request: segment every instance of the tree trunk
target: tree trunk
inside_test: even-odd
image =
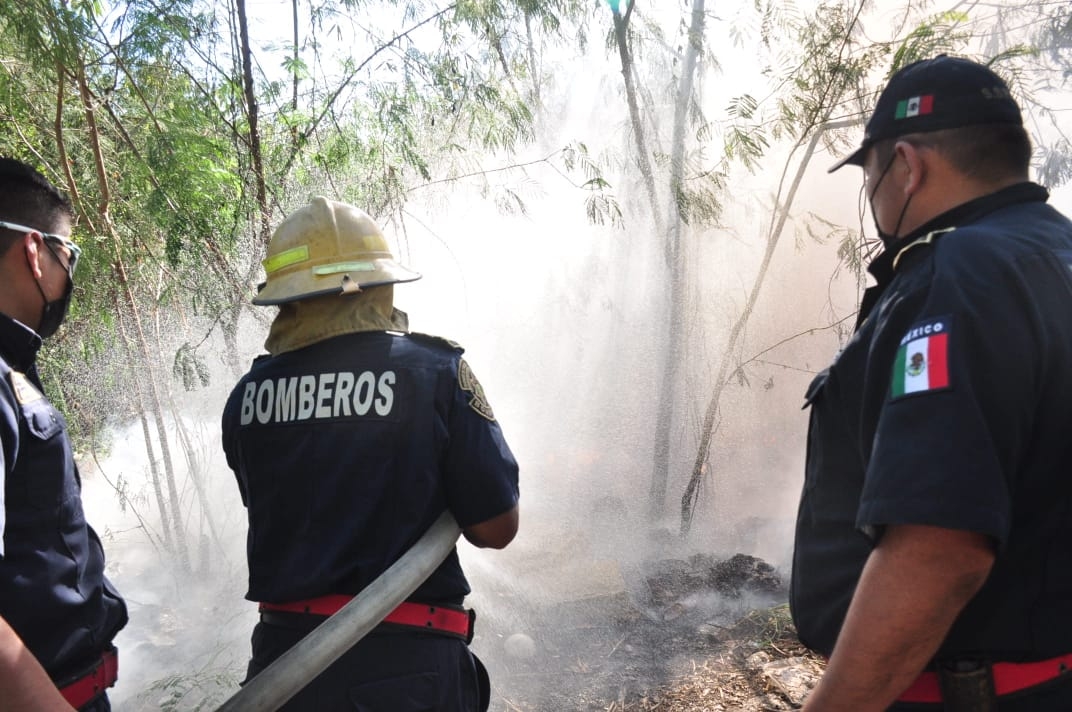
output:
[[[183,422],[181,413],[169,391],[165,391],[167,406],[173,420],[173,427],[187,466],[188,476],[194,487],[202,517],[221,553],[225,551],[215,523],[205,485],[200,461],[194,449],[194,445]],[[163,353],[164,347],[160,337],[161,324],[157,317],[154,321],[153,333],[157,353]],[[199,572],[208,571],[207,551],[202,547],[202,557],[198,563]],[[162,278],[156,281],[158,286],[165,285]],[[184,527],[182,532],[189,534],[188,530]],[[159,300],[160,294],[154,295]]]
[[[542,103],[541,96],[539,63],[537,61],[535,44],[531,26],[531,14],[525,11],[524,16],[527,44],[527,59],[529,66],[530,82],[533,94],[533,103],[536,107],[536,111],[542,113]]]
[[[713,390],[707,405],[702,426],[702,434],[689,481],[683,494],[681,502],[681,535],[686,535],[689,531],[697,502],[713,435],[720,398],[728,378],[738,340],[751,316],[768,271],[773,254],[785,225],[797,191],[816,145],[825,131],[854,125],[859,122],[852,120],[825,124],[815,131],[806,148],[784,203],[776,206],[767,239],[763,257],[747,301],[730,332],[720,363]]]
[[[267,245],[270,235],[270,215],[258,122],[258,105],[253,78],[253,67],[245,0],[236,0],[237,21],[239,26],[241,65],[246,109],[249,126],[249,143],[255,183],[255,193],[259,214],[259,239],[263,245]]]
[[[649,517],[653,522],[662,516],[670,467],[671,437],[675,403],[685,349],[685,311],[689,281],[682,255],[681,245],[685,219],[683,208],[686,202],[685,171],[686,130],[688,111],[693,99],[693,90],[699,55],[703,48],[704,24],[704,0],[694,0],[692,14],[676,96],[671,144],[669,229],[666,239],[665,253],[669,287],[667,344],[664,351],[665,361],[660,385],[649,499]]]
[[[149,428],[139,394],[137,410],[144,436],[154,494],[160,514],[162,531],[161,542],[165,550],[171,551],[173,533],[169,511],[161,488],[158,465],[149,435]],[[63,65],[57,65],[57,109],[54,127],[61,166],[69,191],[81,213],[92,226],[92,219],[81,203],[80,195],[67,157],[62,118],[64,83],[65,78]],[[86,100],[88,87],[80,70],[77,81],[94,143],[95,155],[100,156],[100,149],[97,141],[95,116]],[[121,315],[116,321],[127,362],[131,366],[131,383],[140,383],[143,379],[132,369],[136,361]],[[98,210],[106,221],[108,212],[107,197],[108,193],[106,176],[101,169],[102,161],[98,160],[98,179],[102,181],[102,202]],[[155,543],[152,534],[139,515],[148,537]]]
[[[292,98],[291,107],[292,115],[296,116],[298,108],[299,92],[299,77],[297,69],[297,65],[299,58],[299,0],[292,0],[293,53],[292,86]],[[296,153],[299,149],[299,136],[297,124],[292,122],[290,129],[291,137],[291,150]]]
[[[142,362],[146,368],[140,380],[148,387],[151,399],[150,405],[156,423],[165,475],[173,514],[171,522],[174,528],[176,549],[183,571],[189,570],[189,561],[186,549],[186,543],[181,530],[181,519],[178,515],[179,499],[174,480],[174,475],[153,366],[155,360],[149,349],[140,321],[138,305],[125,271],[120,240],[110,216],[110,190],[95,112],[85,75],[84,67],[80,62],[76,69],[76,77],[86,121],[88,137],[94,159],[100,194],[98,209],[100,227],[107,231],[114,247],[115,259],[113,266],[118,283],[126,299],[134,327]]]
[[[629,41],[628,27],[635,0],[630,0],[624,16],[614,10],[613,16],[615,36],[618,48],[632,130],[637,152],[637,160],[648,197],[656,233],[662,236],[663,230],[653,168],[650,161],[648,143],[638,100],[632,54]]]
[[[152,441],[151,432],[145,410],[142,392],[139,387],[137,399],[137,413],[142,432],[148,463],[152,487],[161,521],[161,538],[164,548],[169,552],[175,551],[174,538],[177,530],[173,527],[171,513],[163,492],[158,461]],[[134,367],[137,362],[118,302],[116,323],[124,349],[130,374],[131,383],[142,383],[143,379]]]

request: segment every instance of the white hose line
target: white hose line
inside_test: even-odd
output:
[[[452,550],[461,532],[452,515],[445,511],[412,548],[345,606],[306,636],[247,683],[244,687],[218,708],[216,712],[274,712],[289,700],[382,621],[387,615],[410,595],[433,572]]]

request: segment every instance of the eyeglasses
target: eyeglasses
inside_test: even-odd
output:
[[[37,229],[5,221],[0,221],[0,228],[7,229],[28,234],[36,233],[41,234],[47,245],[51,243],[67,249],[69,253],[68,265],[67,266],[68,272],[73,276],[76,265],[82,252],[80,247],[68,238],[58,235],[44,232]]]

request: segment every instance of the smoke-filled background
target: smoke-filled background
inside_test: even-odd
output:
[[[396,305],[409,313],[411,329],[445,336],[462,343],[521,466],[522,524],[519,536],[505,552],[481,551],[459,543],[480,618],[474,649],[491,668],[498,710],[516,693],[511,686],[528,658],[508,651],[505,640],[519,632],[533,639],[540,657],[540,629],[569,603],[615,595],[636,596],[638,566],[647,560],[687,558],[698,551],[725,557],[739,552],[761,557],[787,578],[806,424],[802,395],[811,377],[832,358],[847,331],[831,326],[854,313],[857,277],[838,266],[836,246],[808,240],[787,243],[776,256],[740,354],[754,363],[733,380],[725,394],[692,529],[681,537],[677,505],[697,449],[699,415],[719,356],[720,336],[739,310],[758,247],[749,234],[747,209],[733,219],[741,228],[710,231],[693,257],[693,268],[705,276],[690,321],[701,337],[684,354],[695,382],[678,397],[685,424],[675,430],[665,515],[653,521],[648,513],[662,318],[661,257],[646,236],[589,225],[570,191],[549,189],[528,200],[528,216],[504,216],[466,186],[453,186],[415,212],[397,249],[409,265],[425,274],[421,281],[396,287]],[[219,447],[219,416],[230,385],[221,367],[207,389],[178,394],[217,528],[201,527],[189,576],[163,563],[140,529],[139,510],[150,511],[148,472],[138,424],[114,430],[110,454],[97,462],[82,462],[87,515],[104,536],[111,576],[130,605],[131,622],[117,641],[122,651],[122,677],[113,695],[117,710],[198,709],[205,699],[219,703],[243,675],[256,605],[245,601],[245,512]],[[806,203],[829,214],[853,217],[857,176],[831,178],[815,170]],[[260,353],[267,326],[252,319],[242,327],[242,363]],[[730,605],[738,615],[753,602],[713,600],[702,603],[714,614]],[[196,498],[186,471],[180,473],[181,498]],[[579,644],[592,631],[573,621]],[[128,493],[125,507],[118,506],[116,485]],[[555,649],[563,668],[572,661]]]
[[[650,578],[701,555],[718,562],[743,553],[769,563],[783,581],[788,577],[806,426],[802,393],[850,335],[872,226],[855,168],[827,176],[824,169],[862,135],[862,120],[898,49],[1000,53],[1027,37],[984,35],[992,10],[941,15],[938,7],[894,8],[811,2],[804,7],[740,3],[712,8],[694,1],[635,10],[629,70],[614,40],[632,3],[588,3],[587,39],[541,54],[538,111],[529,134],[507,147],[489,142],[451,167],[449,179],[410,177],[402,202],[363,192],[370,175],[315,167],[280,187],[274,223],[316,194],[350,201],[366,196],[400,260],[425,276],[395,289],[396,306],[409,313],[411,329],[450,338],[462,344],[521,466],[521,531],[505,551],[482,551],[459,543],[479,617],[473,648],[492,670],[493,710],[580,709],[584,691],[617,670],[633,682],[617,692],[623,698],[672,678],[676,661],[643,658],[652,638],[631,637],[630,630],[673,631],[677,621],[728,623],[751,608],[784,602],[784,588],[733,596],[707,590],[659,608]],[[158,312],[150,334],[161,372],[172,372],[157,398],[167,405],[165,437],[144,416],[105,414],[105,437],[79,452],[87,517],[104,538],[110,576],[129,603],[131,622],[119,637],[121,678],[111,695],[117,711],[212,709],[234,692],[244,675],[256,605],[245,600],[245,512],[219,446],[219,418],[230,387],[261,349],[273,309],[241,309],[231,338],[222,333],[218,311]],[[1023,58],[1010,64],[1017,95],[1033,104],[1030,129],[1040,141],[1040,176],[1056,187],[1063,181],[1067,143],[1051,118],[1067,101],[1062,85]],[[833,46],[820,34],[855,13],[864,19],[849,26],[868,61],[853,66],[856,90],[814,115],[793,91],[822,100],[823,84],[812,61]],[[249,3],[258,52],[268,58],[290,13],[288,2]],[[386,5],[364,17],[349,3],[352,24],[333,41],[345,47],[356,27],[371,24],[387,39],[414,22]],[[706,24],[687,117],[680,119],[676,93],[688,69],[690,28],[698,6]],[[254,240],[231,254],[247,300],[259,279],[263,245]],[[119,345],[99,350],[99,374],[126,389],[142,388],[137,374],[110,370],[123,356]],[[686,126],[683,185],[675,185],[675,127]],[[647,130],[647,169],[636,150],[637,115]],[[641,112],[634,116],[625,76],[634,81]],[[776,46],[776,39],[804,30],[797,45]],[[1057,191],[1054,203],[1069,208],[1068,193]],[[456,119],[446,110],[430,128]],[[162,468],[168,444],[173,470]],[[942,32],[913,35],[918,25]],[[414,134],[414,146],[436,138]],[[813,121],[796,135],[793,122]]]
[[[480,619],[474,649],[491,669],[497,698],[512,699],[508,680],[496,674],[507,658],[505,640],[517,632],[540,642],[539,623],[557,607],[589,598],[633,593],[642,584],[631,565],[703,552],[724,556],[739,552],[757,555],[787,574],[806,420],[800,408],[808,380],[837,349],[839,332],[827,325],[852,313],[855,279],[850,273],[831,282],[838,260],[829,244],[789,242],[777,256],[741,353],[761,359],[735,378],[725,393],[692,530],[681,538],[678,507],[696,452],[702,411],[721,353],[720,333],[728,329],[744,300],[759,251],[746,209],[731,220],[742,227],[709,231],[689,261],[701,279],[689,319],[695,336],[685,354],[691,379],[675,403],[683,423],[675,428],[664,516],[651,519],[649,493],[667,285],[659,247],[646,232],[590,225],[571,186],[555,186],[555,175],[532,173],[546,187],[526,200],[528,215],[504,216],[469,186],[454,185],[411,210],[404,235],[395,224],[385,226],[402,260],[425,275],[419,282],[396,286],[396,305],[409,314],[411,329],[457,340],[482,383],[521,468],[521,531],[507,551],[489,552],[459,544]],[[206,389],[177,393],[216,523],[199,531],[189,577],[159,562],[160,553],[146,542],[135,509],[151,510],[149,473],[138,423],[115,430],[110,456],[84,467],[87,516],[104,536],[111,576],[128,601],[132,620],[117,642],[122,651],[122,679],[113,696],[117,709],[193,709],[205,691],[233,688],[244,669],[256,605],[245,601],[245,512],[219,446],[219,417],[232,381],[220,367]],[[242,364],[262,352],[266,323],[251,319],[241,330]],[[831,195],[840,190],[853,204],[855,176],[846,181],[823,178]],[[185,472],[179,472],[180,497],[193,502],[197,496]],[[131,501],[120,509],[113,486],[120,482]],[[588,631],[574,622],[580,639]]]

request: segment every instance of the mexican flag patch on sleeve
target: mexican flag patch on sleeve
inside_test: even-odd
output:
[[[891,385],[891,397],[896,398],[912,394],[950,388],[948,363],[951,320],[948,316],[922,322],[912,327],[902,339],[894,364]]]

